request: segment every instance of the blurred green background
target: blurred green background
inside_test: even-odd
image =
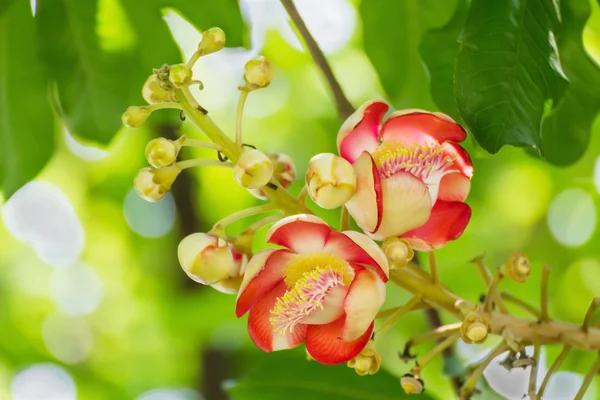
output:
[[[171,193],[158,203],[145,203],[132,190],[132,177],[145,165],[145,144],[156,136],[203,138],[202,133],[188,120],[180,124],[176,111],[159,111],[142,129],[119,128],[121,122],[108,117],[130,105],[142,105],[140,87],[154,66],[189,58],[200,39],[199,29],[220,25],[227,33],[230,48],[200,60],[193,71],[206,87],[196,97],[223,130],[233,133],[237,95],[245,60],[260,53],[274,61],[278,73],[269,88],[250,94],[244,120],[244,141],[268,152],[285,152],[294,158],[299,178],[290,191],[298,194],[308,160],[317,153],[334,151],[339,122],[331,96],[317,68],[299,44],[278,1],[244,0],[217,2],[117,0],[38,0],[34,28],[28,1],[1,0],[0,13],[0,62],[13,83],[3,80],[0,153],[4,161],[4,195],[0,203],[0,399],[139,399],[144,400],[225,399],[224,384],[237,399],[279,399],[268,381],[293,382],[296,376],[327,380],[331,398],[349,398],[334,389],[347,384],[359,398],[371,399],[368,390],[380,390],[379,398],[402,398],[398,378],[410,368],[396,357],[409,337],[429,329],[422,313],[407,314],[379,346],[386,372],[362,379],[344,366],[324,367],[302,361],[303,349],[276,356],[259,353],[247,335],[245,318],[235,319],[234,298],[190,281],[178,265],[175,248],[183,236],[196,231],[206,232],[216,221],[232,212],[261,203],[232,181],[230,169],[191,169],[177,180]],[[539,297],[539,266],[550,264],[550,312],[554,318],[579,323],[592,297],[600,295],[600,230],[596,219],[600,210],[600,121],[594,119],[598,108],[591,114],[592,138],[579,161],[561,168],[517,148],[507,147],[490,156],[469,137],[466,143],[476,169],[468,202],[474,214],[464,236],[437,252],[443,282],[462,296],[475,301],[485,289],[470,259],[482,253],[491,268],[497,268],[513,250],[523,251],[531,258],[535,270],[528,284],[503,283],[501,287],[536,305]],[[463,1],[391,1],[304,0],[295,3],[326,54],[342,87],[355,107],[372,98],[386,98],[397,108],[439,109],[445,100],[430,96],[430,72],[420,58],[423,33],[445,26]],[[452,399],[451,386],[438,360],[423,372],[429,397]],[[594,0],[583,35],[588,53],[600,63],[600,9]],[[562,368],[584,374],[594,355],[573,351]],[[35,90],[44,91],[50,85],[52,102],[62,104],[63,120]],[[393,307],[409,297],[389,284],[388,304]],[[338,220],[337,211],[325,212],[309,206],[334,225]],[[38,79],[33,72],[38,66],[36,56],[50,66]],[[197,151],[183,153],[183,158],[214,155]],[[374,12],[385,21],[378,32],[372,17]],[[307,395],[299,385],[285,396]],[[560,349],[546,348],[549,363]],[[246,223],[235,223],[229,233],[240,232]],[[464,362],[470,353],[459,346],[458,353]],[[26,133],[10,137],[15,125]],[[40,43],[45,28],[53,33]],[[565,139],[565,152],[575,144]],[[260,236],[254,241],[257,250],[262,247]],[[29,183],[10,197],[23,182]],[[386,6],[396,13],[385,14]]]

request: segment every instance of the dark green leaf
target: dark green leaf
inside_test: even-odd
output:
[[[431,397],[425,395],[417,396],[404,394],[398,378],[393,377],[384,371],[379,371],[376,375],[360,377],[354,371],[344,365],[338,366],[326,366],[313,362],[308,362],[300,357],[295,357],[287,353],[272,353],[268,355],[265,363],[252,370],[246,377],[227,387],[228,392],[234,400],[322,400],[374,400],[427,399]]]
[[[532,147],[541,152],[541,122],[549,100],[556,106],[568,85],[561,68],[555,41],[559,23],[555,2],[550,0],[517,0],[513,1],[473,0],[461,39],[461,46],[456,63],[456,97],[461,116],[480,145],[489,152],[495,153],[506,144],[524,147]]]
[[[451,16],[456,4],[456,0],[406,0],[400,1],[378,0],[361,1],[360,12],[363,23],[364,48],[378,73],[381,82],[389,98],[397,108],[431,108],[433,104],[428,94],[428,80],[426,72],[418,53],[418,49],[422,34],[428,30],[442,26]]]
[[[557,36],[557,41],[563,67],[570,82],[569,89],[555,111],[543,121],[542,130],[542,140],[544,156],[548,161],[558,165],[568,165],[578,160],[584,153],[589,143],[591,131],[591,126],[600,108],[600,93],[596,88],[600,87],[600,70],[597,65],[587,54],[583,46],[582,38],[583,30],[590,13],[590,6],[588,0],[571,0],[561,2],[561,9],[563,22]]]
[[[54,149],[54,133],[53,114],[48,101],[47,92],[48,83],[45,79],[35,52],[35,40],[34,25],[28,0],[16,0],[0,17],[0,116],[0,188],[6,197],[10,197],[18,188],[36,176],[50,158]]]
[[[0,15],[2,15],[9,7],[15,0],[2,0],[2,2],[0,2]]]

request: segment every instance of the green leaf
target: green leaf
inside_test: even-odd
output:
[[[561,68],[555,39],[559,25],[559,18],[554,0],[517,0],[511,1],[473,0],[461,39],[461,46],[457,59],[455,80],[457,103],[461,116],[480,145],[490,153],[496,153],[506,144],[534,148],[541,152],[542,145],[541,132],[542,116],[550,103],[557,105],[568,85]]]
[[[431,399],[426,395],[417,396],[404,394],[401,388],[399,379],[391,376],[386,372],[381,370],[373,376],[358,376],[354,371],[344,365],[336,366],[326,366],[313,362],[308,362],[300,357],[294,357],[294,352],[272,353],[267,355],[265,362],[254,369],[245,377],[226,388],[233,400],[307,400],[382,400],[415,399]]]
[[[0,116],[0,188],[6,197],[10,197],[17,189],[37,175],[52,155],[54,148],[54,118],[47,96],[47,83],[35,53],[35,38],[34,25],[28,0],[17,0],[7,8],[5,13],[0,16]]]
[[[0,15],[2,15],[9,7],[15,0],[2,0],[4,1],[0,2]]]
[[[600,70],[597,65],[587,54],[583,46],[582,37],[585,25],[590,15],[590,3],[586,0],[570,0],[561,2],[561,9],[563,22],[557,36],[557,41],[563,67],[570,83],[569,89],[553,113],[544,120],[542,126],[543,152],[546,159],[551,162],[558,165],[569,165],[578,160],[584,153],[589,144],[592,124],[600,108],[600,93],[597,89],[600,85]]]
[[[455,96],[454,81],[455,61],[460,47],[458,40],[467,16],[468,10],[468,4],[466,0],[459,0],[453,15],[449,22],[444,26],[438,29],[430,30],[424,34],[419,48],[419,52],[428,72],[430,83],[430,89],[431,95],[435,103],[439,110],[447,114],[457,121],[461,121]]]
[[[418,50],[422,35],[428,30],[442,26],[451,17],[457,1],[453,0],[404,0],[400,1],[378,0],[361,1],[360,9],[363,25],[363,34],[365,50],[378,73],[381,82],[389,98],[397,108],[433,108],[433,103],[428,94],[428,80],[426,72],[419,56]]]

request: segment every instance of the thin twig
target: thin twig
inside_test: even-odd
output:
[[[437,266],[437,262],[434,251],[430,251],[432,252],[429,252],[429,259],[430,273],[432,277],[432,281],[434,285],[438,285],[440,284],[440,280]]]
[[[541,290],[540,294],[541,298],[541,315],[540,319],[543,323],[549,321],[548,308],[548,285],[550,268],[548,265],[544,265],[542,269],[541,276]]]
[[[527,303],[518,297],[513,295],[508,292],[504,291],[500,295],[503,300],[510,302],[520,307],[524,310],[528,312],[535,317],[541,318],[541,312],[531,305]]]
[[[340,220],[340,231],[344,231],[349,229],[349,214],[348,209],[344,206],[342,206]]]
[[[589,306],[584,319],[582,326],[582,328],[584,332],[588,332],[591,321],[594,314],[600,304],[600,298],[596,296],[592,301]]]
[[[409,312],[414,310],[417,305],[422,302],[420,296],[415,296],[408,301],[404,306],[400,307],[380,326],[375,330],[375,337],[379,337],[392,327],[403,315]]]
[[[450,348],[460,337],[460,333],[455,332],[440,342],[430,351],[417,362],[413,372],[416,375],[420,375],[420,371],[434,358],[448,348]]]
[[[571,349],[571,345],[565,345],[560,353],[546,374],[537,394],[538,398],[543,398],[544,393],[547,386],[552,376],[558,369],[565,359]]]
[[[505,342],[502,342],[479,363],[475,370],[471,374],[461,389],[460,393],[462,398],[467,398],[472,393],[476,383],[478,382],[482,375],[486,367],[490,364],[493,359],[501,354],[506,351],[508,346]]]
[[[592,367],[588,371],[584,378],[584,380],[581,386],[574,399],[575,400],[581,400],[589,387],[589,386],[595,377],[598,372],[600,368],[600,357],[599,355]]]
[[[489,270],[483,262],[483,256],[477,256],[472,261],[477,267],[478,271],[482,277],[482,278],[487,288],[492,280],[492,276]],[[493,301],[498,307],[500,311],[505,314],[509,313],[503,301],[501,296],[495,293]]]
[[[537,400],[536,389],[537,391],[537,374],[539,365],[540,357],[540,345],[538,340],[534,345],[534,351],[533,358],[535,361],[531,368],[530,373],[528,389],[528,392],[530,400]]]
[[[355,109],[346,97],[341,87],[337,81],[322,51],[306,26],[292,0],[281,0],[282,5],[286,10],[290,18],[294,23],[306,45],[314,61],[323,73],[334,96],[337,108],[339,118],[343,120],[347,118],[353,113]]]
[[[497,294],[497,287],[504,275],[498,272],[493,278],[491,282],[490,282],[488,286],[488,290],[484,307],[485,312],[488,313],[492,311],[492,306],[494,298]]]

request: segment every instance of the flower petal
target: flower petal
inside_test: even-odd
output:
[[[241,317],[263,296],[283,280],[283,271],[286,263],[297,255],[287,250],[279,249],[266,249],[254,255],[248,263],[243,280],[238,293],[236,308],[236,313],[237,317]]]
[[[302,324],[313,324],[320,325],[330,323],[341,317],[344,313],[343,305],[349,289],[347,286],[339,286],[330,288],[322,304],[322,308],[314,310],[304,317],[301,321]]]
[[[323,250],[327,252],[338,256],[351,263],[356,263],[372,267],[374,270],[385,283],[388,279],[389,273],[389,267],[387,259],[384,253],[374,241],[365,235],[354,231],[350,231],[338,232],[332,231]]]
[[[358,109],[345,121],[341,127],[337,137],[337,145],[340,156],[352,163],[359,158],[363,151],[371,152],[378,146],[378,137],[382,119],[385,114],[388,110],[389,106],[385,101],[379,100],[373,100],[364,104]]]
[[[469,155],[467,151],[458,144],[450,142],[445,142],[447,143],[443,143],[444,150],[444,154],[447,155],[456,157],[450,169],[454,169],[457,170],[467,177],[471,178],[473,174],[473,167],[472,162]]]
[[[285,283],[281,282],[278,286],[273,289],[254,305],[250,311],[248,321],[248,328],[249,334],[254,343],[263,351],[268,352],[287,349],[295,347],[303,342],[306,336],[307,325],[301,324],[296,325],[292,331],[287,330],[285,334],[274,331],[274,326],[270,323],[271,312],[278,298],[284,294],[287,289]]]
[[[353,165],[357,175],[356,190],[354,195],[346,204],[347,209],[357,223],[363,230],[371,232],[377,229],[380,219],[382,203],[380,178],[375,164],[370,153],[364,152]]]
[[[267,234],[266,241],[277,245],[286,247],[300,254],[321,251],[331,230],[328,224],[321,219],[313,215],[305,214],[300,214],[284,218],[273,225]]]
[[[352,341],[360,338],[372,323],[384,302],[386,297],[386,291],[385,284],[375,272],[364,268],[357,271],[356,275],[351,285],[344,303],[344,309],[346,314],[346,318],[341,337],[344,341]]]
[[[449,201],[456,201],[463,202],[467,197],[470,191],[471,185],[470,179],[461,173],[456,172],[445,175],[440,182],[438,196],[436,197],[440,200]]]
[[[437,142],[442,143],[447,141],[462,142],[466,137],[466,131],[449,117],[444,114],[438,113],[431,113],[424,111],[416,110],[409,110],[405,111],[398,111],[391,114],[381,129],[381,137],[383,141],[387,141],[391,140],[410,145],[417,143],[421,144]]]
[[[366,346],[372,334],[374,323],[369,326],[362,336],[353,341],[348,342],[341,339],[340,335],[344,325],[345,316],[329,324],[323,325],[309,325],[306,334],[306,347],[309,354],[318,362],[329,365],[333,365],[347,362],[360,353]]]
[[[429,218],[431,210],[431,200],[429,192],[425,184],[410,173],[399,172],[392,176],[381,180],[381,189],[383,202],[381,222],[378,228],[375,232],[370,233],[370,236],[377,240],[382,240],[392,237],[398,236],[425,223]]]
[[[415,250],[428,251],[441,247],[451,240],[457,239],[461,236],[469,221],[471,216],[471,209],[467,204],[457,201],[448,201],[438,200],[432,210],[430,218],[425,224],[402,235],[411,245]]]

